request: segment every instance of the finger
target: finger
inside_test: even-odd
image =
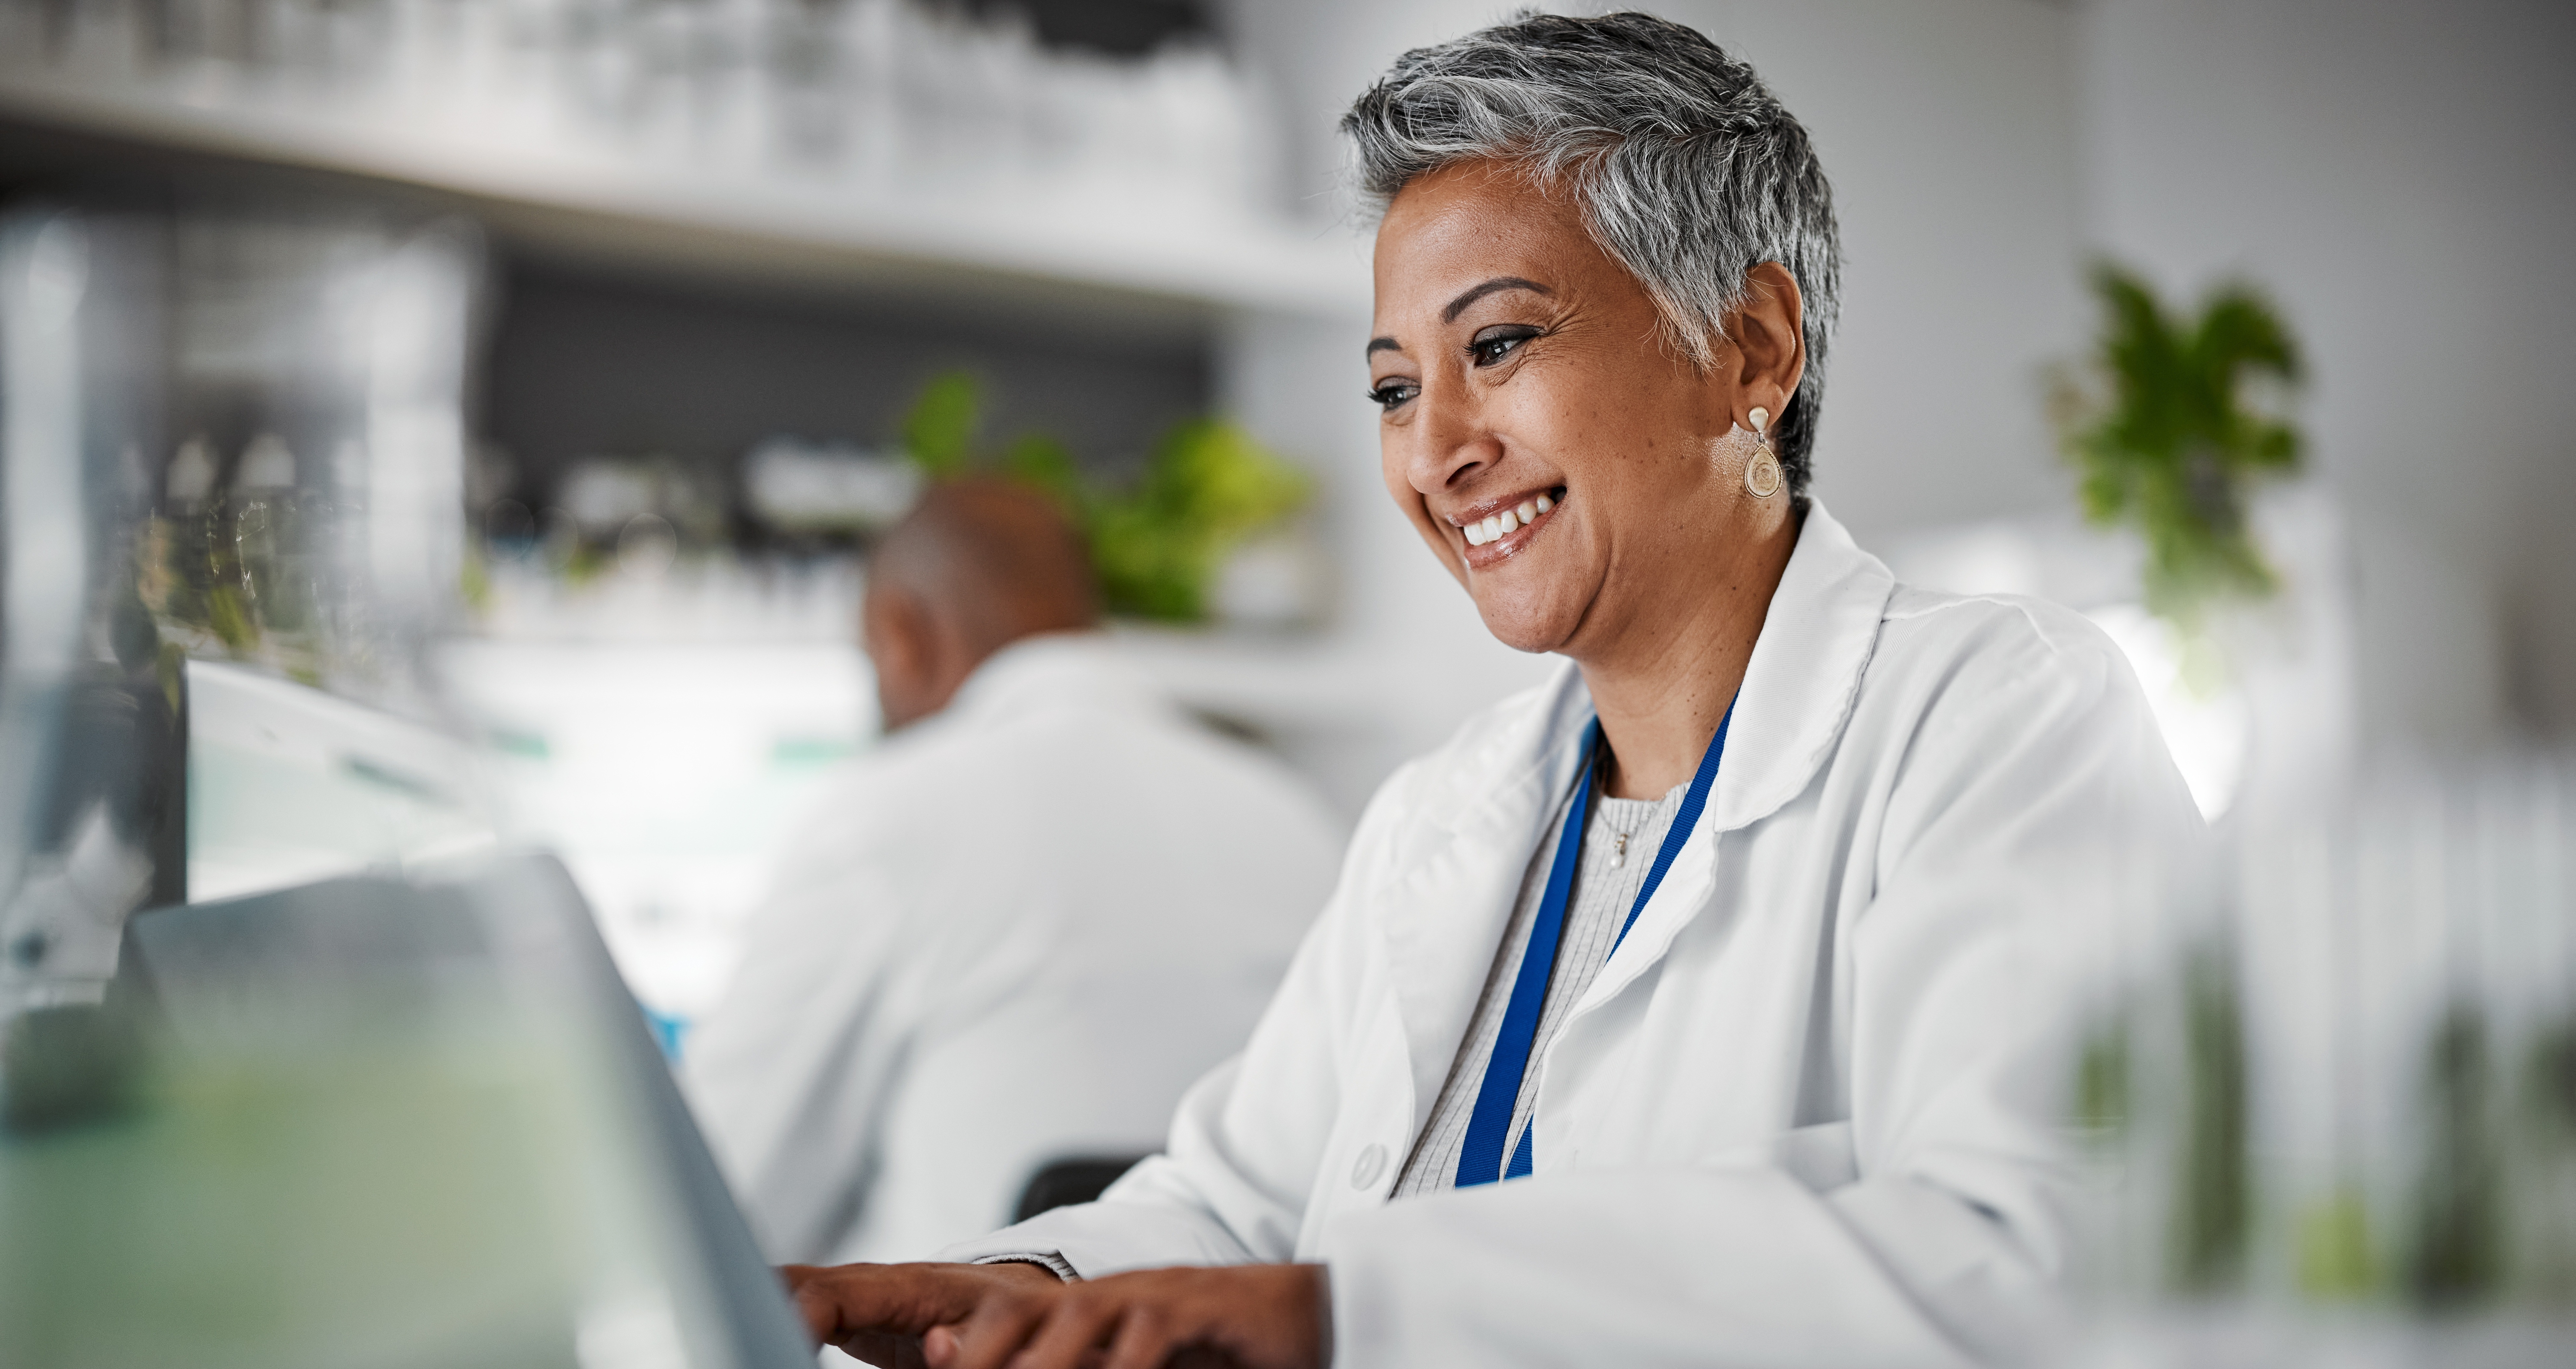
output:
[[[969,1266],[860,1264],[823,1269],[802,1269],[790,1279],[798,1309],[816,1340],[834,1344],[854,1333],[871,1332],[913,1337],[933,1327],[965,1320],[991,1285]]]
[[[999,1369],[1023,1346],[1060,1296],[1029,1290],[999,1291],[983,1299],[970,1315],[942,1328],[954,1337],[954,1348],[938,1369]]]
[[[806,1290],[807,1286],[827,1271],[818,1266],[792,1265],[779,1266],[776,1270],[807,1329],[809,1338],[819,1344],[827,1342],[831,1325],[818,1323],[818,1318],[830,1315],[833,1305],[828,1297],[819,1294],[809,1299]]]
[[[1098,1295],[1087,1290],[1071,1291],[1055,1300],[1054,1305],[1016,1356],[1007,1362],[1010,1369],[1075,1369],[1108,1341],[1130,1304],[1123,1298]]]
[[[1102,1369],[1162,1369],[1174,1351],[1176,1322],[1169,1306],[1152,1303],[1139,1303],[1130,1306],[1111,1340]]]
[[[811,1284],[791,1286],[791,1297],[811,1341],[818,1345],[835,1343],[842,1334],[838,1301],[827,1291]]]
[[[839,1348],[851,1357],[880,1369],[927,1369],[920,1341],[910,1337],[871,1332],[854,1332],[839,1342]]]

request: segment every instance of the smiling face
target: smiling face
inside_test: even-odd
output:
[[[1788,497],[1754,498],[1743,483],[1751,409],[1780,414],[1803,366],[1796,285],[1785,270],[1767,263],[1753,270],[1748,304],[1705,373],[1674,351],[1645,288],[1590,238],[1569,195],[1542,192],[1506,166],[1470,161],[1416,179],[1396,197],[1379,230],[1375,256],[1376,314],[1369,354],[1372,396],[1381,406],[1382,469],[1390,494],[1473,598],[1489,631],[1511,647],[1589,659],[1653,633],[1673,595],[1724,583],[1744,548],[1772,541],[1789,525]]]

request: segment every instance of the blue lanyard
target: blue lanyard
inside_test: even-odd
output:
[[[1592,766],[1602,732],[1597,717],[1587,730],[1579,783],[1559,837],[1545,890],[1471,1117],[1457,1169],[1456,1187],[1465,1188],[1530,1175],[1533,1163],[1531,1128],[1524,1129],[1506,1170],[1503,1151],[1528,1063],[1548,983],[1556,959],[1576,868],[1593,784]],[[1674,820],[1610,952],[1614,954],[1661,883],[1702,813],[1717,772],[1732,715],[1732,702],[1695,773]]]

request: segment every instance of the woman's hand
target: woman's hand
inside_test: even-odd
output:
[[[1037,1318],[1067,1286],[1051,1272],[1038,1265],[1015,1262],[992,1264],[856,1264],[833,1267],[790,1265],[779,1270],[810,1335],[819,1343],[835,1346],[853,1357],[885,1369],[914,1369],[947,1362],[925,1360],[924,1335],[979,1315]]]
[[[784,1272],[809,1328],[819,1338],[875,1365],[943,1369],[1160,1369],[1168,1363],[1229,1362],[1250,1369],[1321,1369],[1328,1353],[1328,1292],[1322,1265],[1263,1265],[1142,1271],[1068,1285],[1034,1265],[789,1266]]]

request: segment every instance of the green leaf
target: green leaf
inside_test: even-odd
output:
[[[901,423],[901,436],[905,453],[927,473],[935,478],[961,474],[968,466],[972,441],[981,425],[982,385],[971,373],[952,371],[933,376]]]
[[[1126,492],[1096,498],[1089,532],[1107,606],[1114,613],[1165,621],[1192,622],[1206,617],[1206,591],[1229,553],[1247,536],[1297,510],[1311,495],[1311,481],[1235,425],[1215,420],[1196,420],[1177,425],[1156,447],[1141,478]]]
[[[1027,434],[1015,440],[1001,457],[1001,469],[1006,476],[1040,490],[1055,498],[1069,513],[1078,517],[1083,503],[1084,493],[1079,466],[1070,450],[1054,438],[1039,434]]]
[[[901,424],[908,456],[933,478],[955,477],[984,464],[1057,500],[1085,537],[1101,582],[1105,607],[1114,614],[1171,622],[1196,622],[1207,617],[1207,592],[1226,559],[1243,540],[1299,509],[1312,496],[1311,480],[1234,424],[1203,418],[1178,424],[1157,443],[1137,480],[1122,488],[1106,487],[1087,477],[1063,442],[1043,434],[1023,434],[996,456],[979,457],[974,445],[983,403],[982,387],[970,374],[948,371],[928,382]]]
[[[2298,346],[2263,295],[2246,285],[2228,285],[2212,293],[2195,319],[2176,319],[2138,276],[2104,262],[2091,275],[2104,317],[2088,380],[2073,367],[2061,366],[2050,375],[2048,410],[2061,453],[2077,472],[2079,501],[2088,520],[2101,527],[2132,527],[2147,549],[2142,588],[2149,609],[2192,631],[2213,601],[2269,595],[2278,583],[2245,524],[2252,479],[2296,473],[2304,453],[2300,435],[2287,423],[2247,403],[2249,380],[2295,387],[2304,371]]]

